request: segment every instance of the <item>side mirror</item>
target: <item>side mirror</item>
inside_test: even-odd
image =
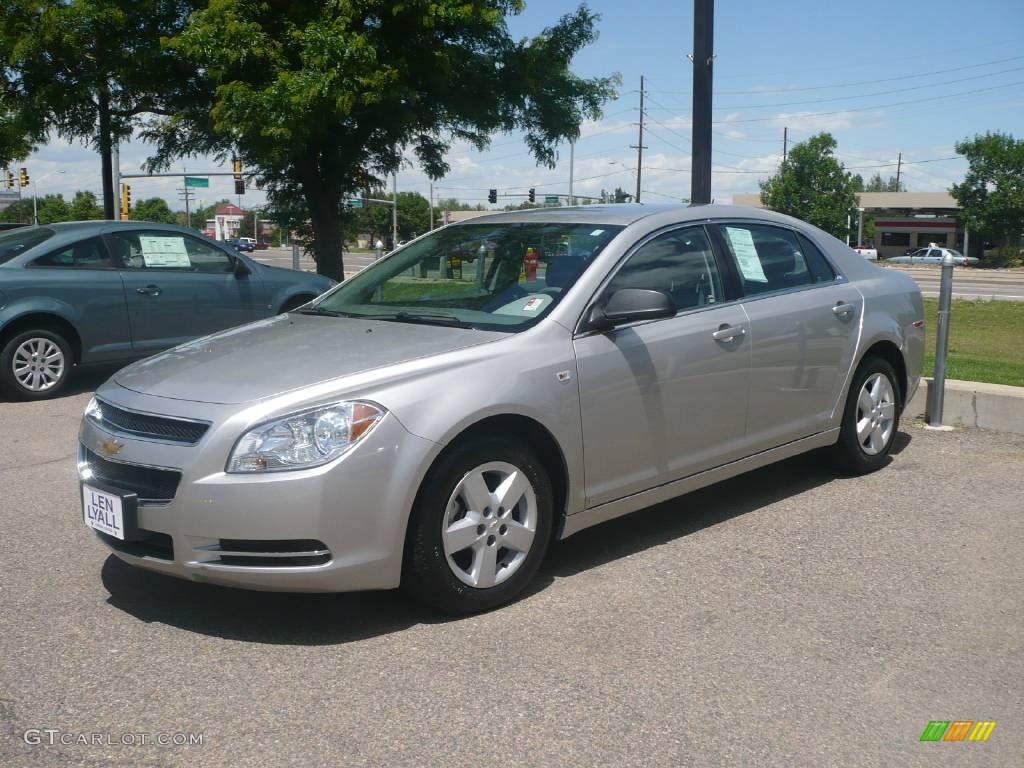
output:
[[[588,317],[588,324],[592,329],[605,332],[619,325],[637,321],[659,319],[672,317],[677,313],[677,308],[672,298],[665,293],[656,290],[629,288],[614,291],[603,305],[595,305],[591,310]]]
[[[248,264],[241,258],[237,256],[233,258],[233,272],[236,277],[241,277],[246,276],[252,273],[252,271]]]

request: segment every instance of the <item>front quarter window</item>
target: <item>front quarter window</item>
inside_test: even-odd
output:
[[[537,223],[466,224],[442,229],[406,247],[355,276],[307,311],[406,322],[428,322],[493,330],[520,331],[534,324],[558,303],[621,227],[589,224]]]

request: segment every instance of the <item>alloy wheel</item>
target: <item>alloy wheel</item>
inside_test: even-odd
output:
[[[442,521],[442,542],[448,565],[454,575],[466,585],[481,589],[493,587],[507,580],[521,567],[530,552],[536,533],[538,517],[536,493],[526,474],[520,468],[505,462],[489,462],[473,469],[462,478],[449,499]]]
[[[53,340],[43,337],[28,338],[16,348],[12,360],[13,374],[18,383],[27,390],[34,392],[43,392],[56,386],[64,374],[66,363],[64,353]]]
[[[892,385],[888,377],[881,373],[874,373],[864,383],[858,397],[856,423],[857,438],[861,448],[867,455],[876,455],[884,451],[889,442],[894,428],[896,403]]]

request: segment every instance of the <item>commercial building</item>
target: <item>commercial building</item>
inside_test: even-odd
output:
[[[852,211],[850,242],[856,245],[859,214],[874,220],[874,237],[865,244],[877,248],[880,258],[901,255],[909,249],[927,246],[932,243],[962,251],[964,250],[965,228],[959,218],[960,208],[955,199],[946,192],[867,192],[858,194],[858,211]],[[760,194],[739,194],[733,196],[733,203],[761,208]],[[973,239],[966,234],[971,255],[981,256],[982,243],[978,237]]]

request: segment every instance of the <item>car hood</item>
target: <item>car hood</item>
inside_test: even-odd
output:
[[[505,338],[505,333],[405,323],[290,314],[281,315],[211,335],[135,363],[114,374],[114,382],[129,390],[167,398],[221,404],[249,402],[275,396],[291,390],[371,370]]]

